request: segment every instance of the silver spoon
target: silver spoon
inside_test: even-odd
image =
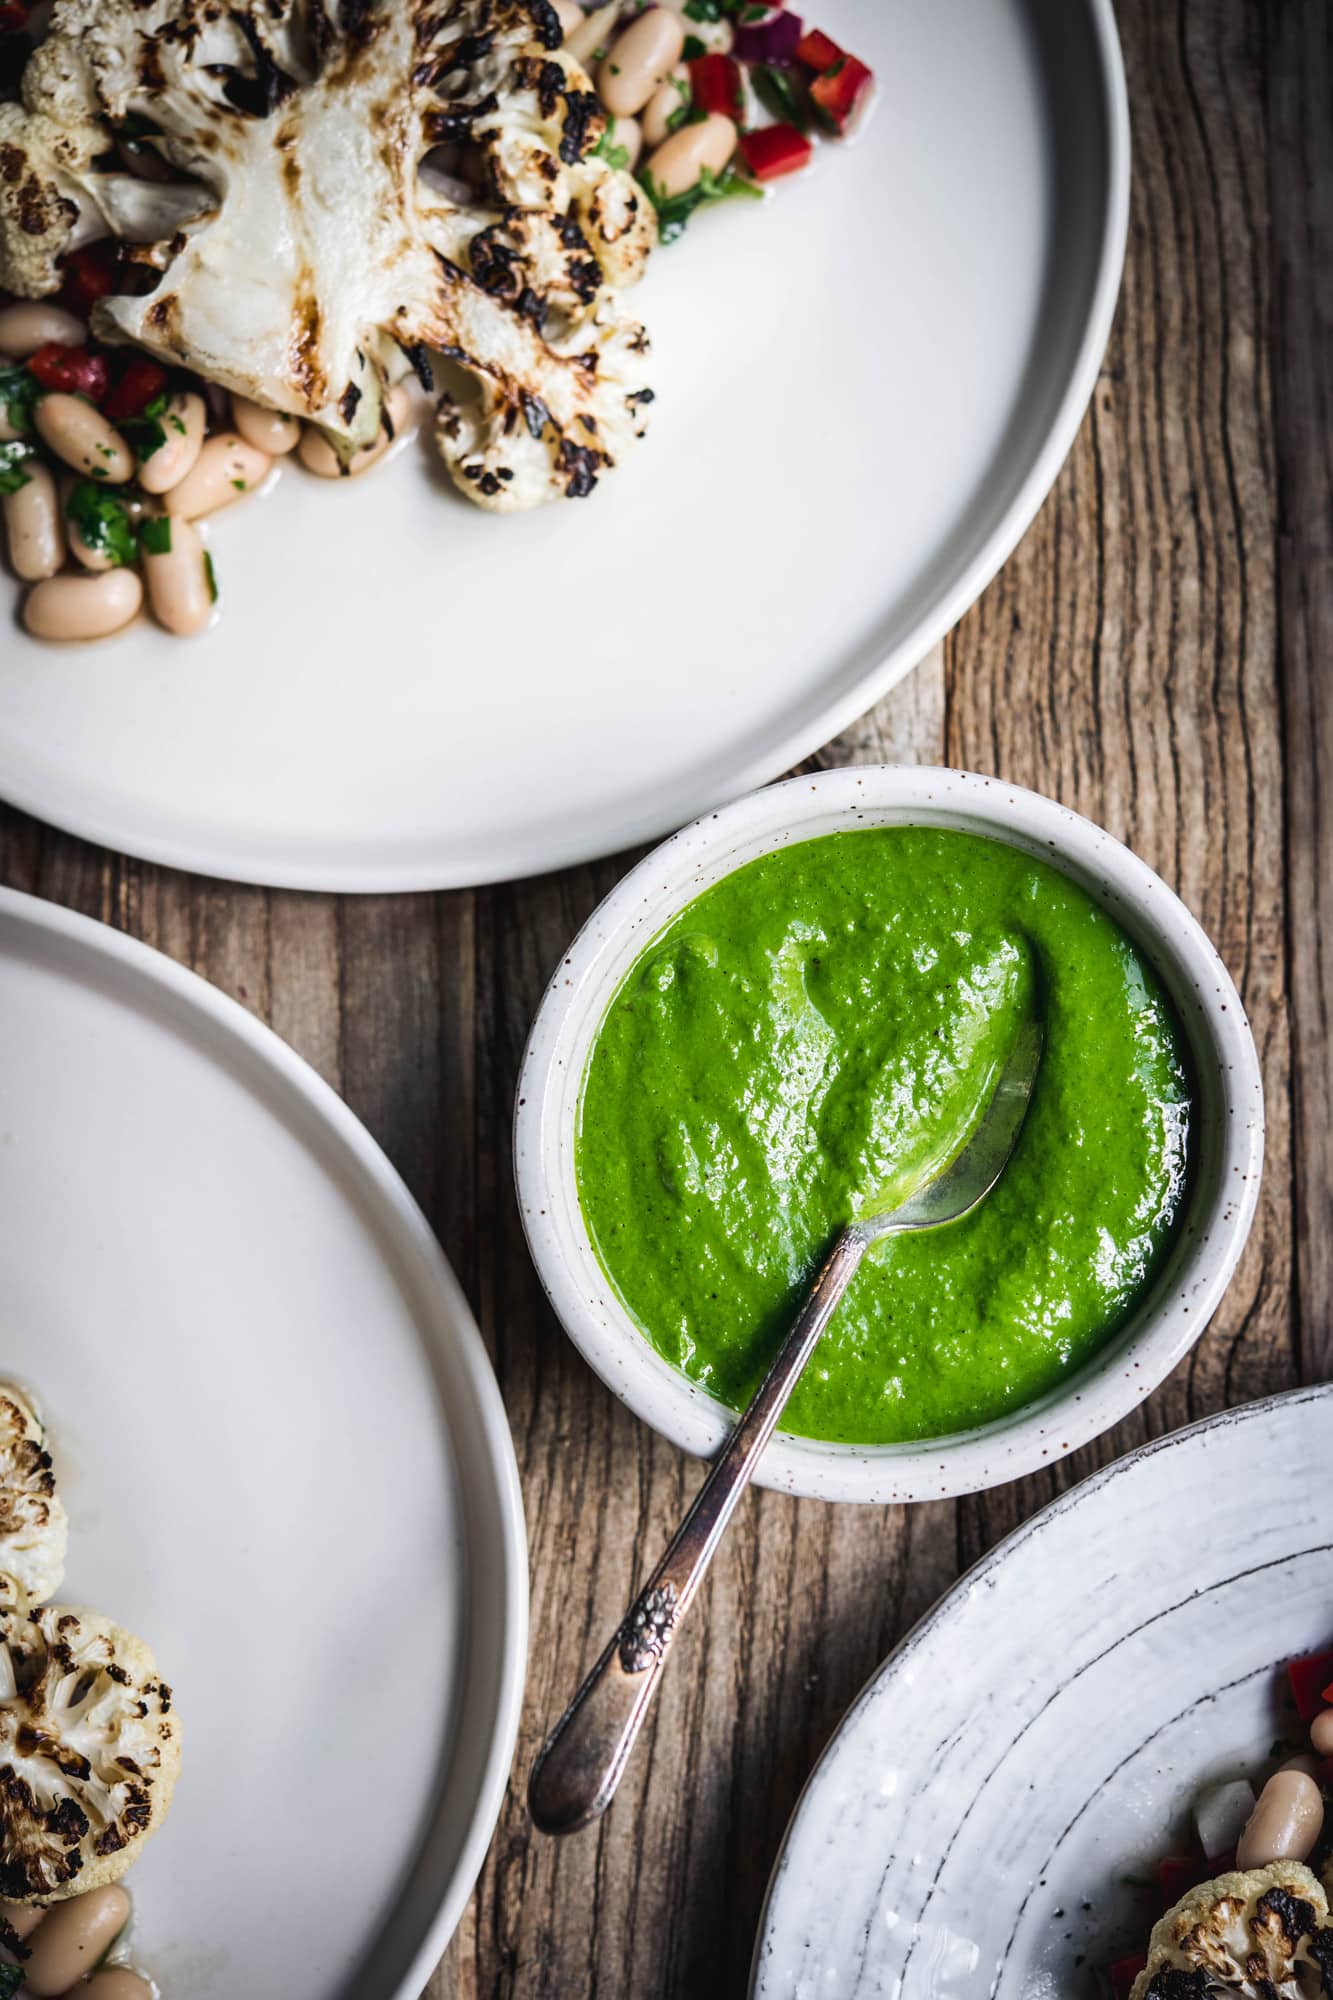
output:
[[[530,1776],[527,1803],[536,1827],[549,1834],[571,1834],[600,1816],[612,1801],[666,1664],[673,1639],[793,1389],[869,1247],[888,1235],[935,1229],[968,1215],[994,1188],[1010,1158],[1025,1117],[1041,1056],[1042,1028],[1034,1017],[1024,1020],[974,1135],[937,1176],[892,1210],[855,1221],[842,1232],[816,1278],[778,1355],[721,1453],[663,1558],[540,1753]]]

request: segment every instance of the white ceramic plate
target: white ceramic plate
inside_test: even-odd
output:
[[[512,1755],[526,1648],[526,1557],[516,1469],[499,1394],[465,1303],[421,1214],[364,1129],[301,1061],[234,1004],[154,952],[84,919],[8,892],[0,896],[0,1371],[35,1389],[45,1407],[72,1521],[64,1601],[92,1603],[147,1637],[176,1693],[185,1740],[173,1813],[131,1873],[141,1954],[171,2000],[233,2000],[242,1993],[302,2000],[416,2000],[468,1897],[495,1822]]]
[[[1118,1462],[1053,1503],[964,1578],[881,1669],[853,1707],[806,1787],[772,1880],[754,1963],[753,2000],[1092,2000],[1107,1962],[1145,1949],[1154,1909],[1125,1878],[1153,1876],[1157,1862],[1188,1840],[1190,1800],[1205,1783],[1258,1770],[1283,1724],[1279,1662],[1328,1645],[1333,1634],[1333,1386],[1297,1392],[1211,1419]]]
[[[211,532],[226,608],[216,632],[187,646],[140,624],[114,643],[55,654],[0,624],[0,796],[119,850],[225,877],[322,889],[385,890],[458,885],[534,873],[654,837],[782,770],[847,724],[954,624],[1017,542],[1061,466],[1091,392],[1115,306],[1127,213],[1129,134],[1111,0],[823,0],[807,13],[874,64],[881,98],[868,129],[766,204],[720,208],[658,259],[640,299],[656,345],[654,434],[592,500],[506,521],[481,514],[442,488],[415,447],[368,481],[338,490],[289,472],[271,497],[218,518]]]

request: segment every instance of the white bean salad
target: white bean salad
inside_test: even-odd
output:
[[[158,626],[178,637],[196,636],[212,624],[220,594],[213,561],[198,523],[270,486],[281,461],[294,455],[306,469],[328,479],[358,475],[381,461],[419,422],[425,402],[410,378],[389,392],[381,436],[344,466],[316,428],[173,371],[132,349],[104,346],[91,339],[85,319],[68,304],[7,300],[0,294],[0,511],[10,568],[24,586],[21,619],[32,636],[59,643],[107,638],[133,621],[145,604]],[[68,258],[67,291],[87,306],[114,289],[120,266],[115,250],[101,243]]]
[[[47,1908],[0,1903],[0,2000],[16,1995],[44,2000],[77,1992],[81,2000],[156,2000],[156,1986],[127,1960],[126,1937],[132,1910],[130,1895],[121,1884],[112,1884],[72,1897]]]
[[[98,300],[141,290],[144,270],[116,239],[72,249],[59,263],[65,285],[54,301],[0,297],[0,514],[9,566],[22,587],[20,619],[35,638],[62,643],[107,639],[147,610],[160,629],[184,639],[206,632],[216,616],[220,588],[202,522],[271,486],[284,460],[328,481],[367,473],[420,423],[433,385],[428,362],[402,355],[403,378],[387,387],[379,434],[348,458],[322,429],[159,363],[134,347],[102,344],[89,331]],[[607,119],[597,150],[613,169],[635,173],[656,212],[660,241],[672,242],[700,206],[735,196],[763,199],[766,184],[807,167],[818,135],[841,138],[853,131],[874,91],[869,68],[788,9],[739,0],[608,1],[541,0],[552,37],[557,15],[566,51],[584,69]],[[154,149],[127,141],[119,149],[126,168],[150,181],[163,171]],[[16,0],[9,11],[27,19],[29,0]],[[476,198],[459,180],[459,199]]]
[[[875,80],[869,67],[789,9],[740,0],[671,0],[661,6],[626,0],[584,7],[575,0],[555,0],[568,51],[588,70],[610,123],[601,150],[612,165],[635,172],[657,208],[661,241],[673,241],[700,206],[734,196],[761,198],[767,184],[803,170],[813,161],[816,137],[845,138],[855,130],[872,98]]]

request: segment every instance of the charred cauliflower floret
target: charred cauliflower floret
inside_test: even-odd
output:
[[[1244,1996],[1244,2000],[1333,2000],[1333,1931],[1326,1892],[1310,1869],[1297,1862],[1279,1861],[1261,1869],[1226,1874],[1189,1892],[1154,1928],[1147,1965],[1132,1987],[1131,2000],[1225,2000],[1225,1996]]]
[[[24,72],[24,104],[0,109],[0,282],[33,296],[57,289],[56,259],[82,234],[134,238],[151,290],[101,301],[93,321],[99,337],[127,340],[260,403],[320,424],[344,455],[374,439],[383,421],[383,391],[408,355],[424,375],[430,351],[462,367],[476,393],[448,402],[436,434],[441,455],[460,488],[481,504],[508,510],[587,491],[645,428],[647,334],[620,310],[617,293],[640,275],[656,239],[656,215],[630,175],[612,169],[597,151],[607,124],[584,72],[560,50],[561,24],[547,0],[55,0],[47,37]],[[177,179],[164,187],[99,169],[127,121]],[[444,178],[419,171],[428,154],[449,161]]]
[[[51,1457],[46,1448],[43,1427],[28,1402],[11,1386],[0,1383],[0,1608],[22,1611],[49,1598],[58,1589],[63,1575],[68,1522],[56,1486]]]
[[[99,1614],[81,1607],[49,1606],[29,1616],[0,1612],[0,1900],[19,1903],[57,1901],[113,1881],[123,1874],[167,1812],[179,1762],[179,1727],[170,1696],[146,1644]]]

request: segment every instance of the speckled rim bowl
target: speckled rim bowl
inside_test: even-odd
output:
[[[758,1483],[795,1494],[858,1502],[924,1501],[989,1488],[1053,1462],[1118,1422],[1166,1376],[1197,1340],[1224,1293],[1248,1234],[1257,1201],[1263,1146],[1262,1084],[1252,1036],[1234,985],[1208,938],[1177,897],[1126,847],[1079,815],[1039,795],[985,776],[928,768],[868,766],[799,777],[751,794],[683,829],[637,866],[599,907],[566,954],[541,1004],[520,1070],[515,1121],[516,1182],[528,1243],[551,1302],[578,1349],[611,1389],[643,1420],[692,1454],[715,1453],[732,1421],[727,1409],[660,1358],[617,1299],[595,1255],[578,1202],[574,1165],[579,1100],[586,1061],[607,1006],[644,946],[692,899],[743,864],[781,847],[849,828],[912,824],[954,828],[1002,840],[1058,867],[1107,910],[1153,963],[1189,1036],[1199,1100],[1193,1189],[1174,1245],[1154,1285],[1119,1334],[1049,1395],[982,1428],[936,1440],[881,1447],[821,1443],[779,1432],[762,1458]]]

